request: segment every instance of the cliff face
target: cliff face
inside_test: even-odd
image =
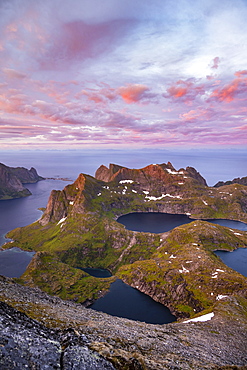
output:
[[[44,179],[39,176],[34,168],[32,168],[29,170],[22,167],[14,168],[6,166],[0,163],[0,200],[17,198],[27,196],[31,194],[29,190],[24,187],[23,184],[28,183],[34,183],[38,181]]]

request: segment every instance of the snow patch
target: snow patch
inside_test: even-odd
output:
[[[234,235],[237,235],[242,236],[242,234],[237,232],[234,232]]]
[[[169,258],[175,258],[177,257],[172,254]]]
[[[149,191],[143,191],[144,194],[149,194]]]
[[[149,200],[150,201],[151,201],[154,200],[152,201],[160,200],[165,197],[176,198],[182,199],[181,198],[181,196],[173,196],[169,194],[162,194],[162,195],[158,197],[152,196],[148,196],[147,194],[145,198]]]
[[[100,192],[96,195],[99,196],[103,193]]]
[[[187,273],[190,271],[187,269],[182,265],[182,270],[179,270],[180,273]]]
[[[184,321],[183,323],[196,322],[203,322],[211,320],[214,316],[214,315],[213,311],[212,313],[210,313],[197,317],[196,318]]]
[[[192,261],[187,261],[184,263],[192,263],[194,261],[190,260]]]
[[[74,201],[70,201],[69,204],[72,205],[74,204]]]
[[[226,295],[218,295],[216,298],[216,300],[220,300],[224,298],[228,298],[228,296]]]
[[[216,269],[217,272],[225,272],[225,271],[220,269]]]
[[[133,193],[137,193],[137,191],[133,189],[132,190]]]
[[[65,221],[67,217],[63,217],[65,218],[60,219],[57,224],[58,225]]]
[[[120,180],[119,183],[121,184],[128,183],[132,183],[135,181],[131,180]]]
[[[181,173],[181,175],[185,173],[182,171],[174,171],[170,169],[166,169],[167,172],[174,175],[180,175]]]
[[[205,205],[209,205],[208,204],[206,201],[202,200],[202,201]]]

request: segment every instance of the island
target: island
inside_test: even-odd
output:
[[[37,320],[48,332],[47,336],[57,341],[57,348],[64,347],[62,363],[75,344],[76,357],[85,345],[109,362],[100,368],[130,369],[155,369],[186,368],[207,369],[231,368],[246,365],[245,351],[247,320],[246,312],[247,302],[247,278],[228,267],[214,254],[215,250],[231,250],[247,247],[247,233],[208,222],[215,217],[247,222],[247,186],[236,183],[210,188],[203,177],[192,166],[176,170],[170,162],[161,164],[152,164],[140,169],[131,169],[114,164],[99,167],[94,177],[81,173],[75,182],[58,191],[52,191],[46,208],[42,217],[31,225],[13,230],[7,236],[13,240],[11,247],[37,251],[25,273],[18,279],[1,278],[1,299],[7,306],[2,307],[6,317],[20,317],[20,326],[25,324],[25,320]],[[177,319],[176,323],[159,326],[136,322],[99,313],[82,307],[104,295],[113,281],[119,278],[170,309]],[[118,217],[131,212],[161,212],[173,214],[188,214],[192,219],[190,223],[179,226],[168,232],[158,234],[130,231],[117,222]],[[112,272],[111,278],[96,278],[83,271],[84,267],[105,268]],[[29,317],[17,316],[20,311]],[[35,327],[32,321],[30,328]]]
[[[18,198],[25,197],[32,194],[29,190],[23,186],[23,184],[34,183],[45,179],[38,175],[36,169],[32,167],[30,170],[23,167],[9,167],[1,163],[0,164],[0,200],[5,200]]]

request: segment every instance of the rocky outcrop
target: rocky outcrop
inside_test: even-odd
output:
[[[199,369],[203,370],[238,369],[245,369],[247,361],[246,354],[247,329],[246,313],[247,301],[242,298],[231,296],[220,299],[213,309],[211,320],[204,322],[180,322],[163,325],[153,325],[116,317],[92,310],[70,301],[64,301],[56,297],[52,297],[36,289],[21,286],[6,278],[0,277],[0,301],[5,303],[0,303],[0,367],[7,370],[18,369],[67,369],[90,370],[96,369],[139,370],[158,370],[175,369],[180,370]]]
[[[25,168],[21,167],[13,168],[0,163],[0,200],[17,198],[27,196],[32,193],[22,185],[28,183],[34,183],[43,179],[43,178],[38,175],[36,170],[33,167],[29,170]]]
[[[3,302],[0,302],[0,330],[1,334],[0,341],[0,367],[5,370],[20,369],[55,369],[102,370],[114,370],[113,365],[104,359],[94,351],[88,349],[88,340],[85,335],[77,335],[73,329],[64,330],[58,330],[50,329]]]
[[[229,180],[225,182],[224,181],[220,181],[215,184],[214,187],[219,187],[227,185],[236,184],[244,185],[247,186],[247,176],[246,177],[238,178],[240,177],[236,178],[232,179],[234,180]]]

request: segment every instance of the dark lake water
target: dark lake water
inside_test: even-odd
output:
[[[154,212],[149,212],[145,213],[139,212],[130,213],[119,217],[117,221],[125,226],[129,230],[143,232],[160,233],[169,231],[178,226],[189,223],[193,221],[193,219],[190,219],[187,215],[177,214],[170,214]]]
[[[94,268],[83,268],[81,269],[92,276],[99,278],[107,278],[112,276],[112,275],[110,271],[106,269]]]
[[[176,320],[175,316],[171,314],[170,310],[143,293],[131,287],[119,279],[111,284],[110,291],[103,297],[99,299],[89,307],[95,310],[107,313],[111,315],[154,324],[164,324],[172,322]]]
[[[219,256],[224,263],[229,267],[247,277],[247,248],[240,248],[231,252],[225,251],[215,251],[215,254]]]
[[[192,222],[194,220],[185,215],[179,214],[170,214],[154,212],[135,212],[118,217],[117,221],[125,226],[129,230],[141,232],[161,233],[169,231],[178,226]],[[219,219],[210,219],[209,222],[217,224],[231,228],[240,230],[247,231],[247,224],[242,222],[229,220]]]

